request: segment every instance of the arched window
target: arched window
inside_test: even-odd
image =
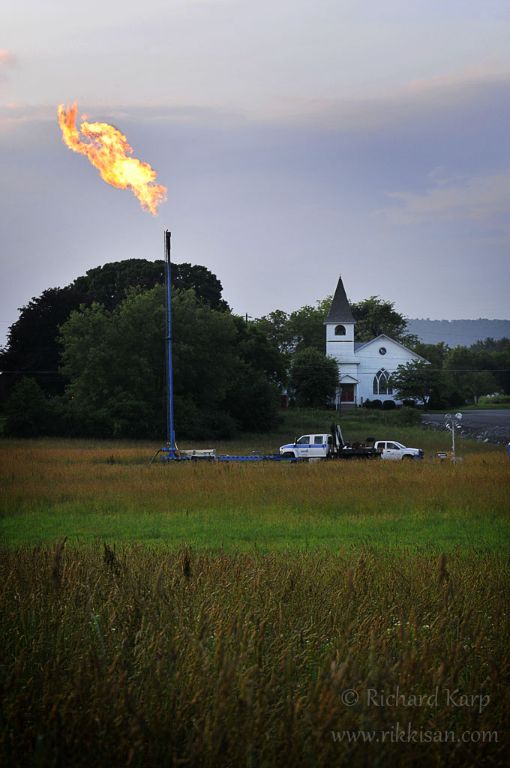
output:
[[[373,379],[373,394],[380,395],[393,395],[393,389],[391,381],[391,377],[389,373],[384,369],[380,369]]]
[[[334,332],[336,336],[342,336],[346,335],[346,329],[344,325],[337,325]]]

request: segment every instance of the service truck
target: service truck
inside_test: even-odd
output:
[[[381,453],[375,449],[373,438],[367,438],[365,443],[352,442],[352,444],[344,441],[340,425],[332,425],[330,433],[310,433],[295,439],[294,443],[289,443],[280,447],[279,451],[281,456],[288,458],[315,460],[328,459],[376,459],[381,457]]]
[[[330,433],[310,433],[296,438],[294,442],[283,445],[279,450],[281,456],[287,458],[315,460],[327,459],[380,458],[387,460],[419,459],[423,458],[423,449],[409,448],[399,442],[384,440],[376,441],[372,438],[367,438],[365,443],[354,442],[350,443],[344,441],[340,425],[332,425]]]

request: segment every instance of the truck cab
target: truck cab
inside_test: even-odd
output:
[[[332,443],[332,435],[324,433],[309,434],[296,438],[295,442],[284,445],[280,447],[279,451],[282,456],[298,458],[327,458],[330,452]]]

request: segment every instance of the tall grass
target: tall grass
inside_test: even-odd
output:
[[[70,544],[96,540],[143,541],[211,548],[275,549],[318,546],[334,549],[341,545],[369,542],[375,546],[422,546],[448,550],[458,546],[492,550],[507,548],[510,542],[507,495],[510,467],[505,454],[496,452],[467,455],[461,465],[430,461],[402,463],[380,462],[337,462],[308,465],[261,465],[197,464],[165,466],[148,464],[148,447],[125,444],[90,445],[84,448],[81,443],[29,442],[23,444],[4,441],[0,445],[0,477],[2,488],[0,530],[3,540],[11,546],[49,542],[67,536]]]
[[[508,564],[503,556],[378,555],[373,551],[304,554],[236,555],[105,547],[69,548],[61,542],[56,548],[5,550],[0,563],[2,656],[0,672],[3,689],[0,756],[3,765],[72,766],[321,766],[504,765],[508,750],[510,644],[508,640]],[[456,739],[466,732],[496,732],[487,743],[412,743],[381,741],[382,732],[394,732],[397,722],[402,729],[454,732]],[[337,741],[332,733],[361,730],[377,734],[380,743]],[[461,706],[448,701],[449,691],[487,697]],[[395,704],[377,705],[370,700],[370,689],[384,695],[401,693]],[[418,695],[436,697],[436,703],[408,705]]]

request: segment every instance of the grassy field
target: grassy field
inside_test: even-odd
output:
[[[262,551],[350,547],[368,544],[381,549],[409,547],[416,550],[450,551],[457,548],[506,552],[510,539],[508,506],[504,489],[508,483],[510,466],[503,451],[465,440],[460,451],[465,455],[461,464],[441,463],[433,459],[436,450],[448,447],[448,435],[390,421],[399,415],[391,414],[362,417],[348,426],[348,435],[354,440],[367,435],[396,437],[409,444],[425,448],[428,457],[422,462],[334,462],[309,465],[237,464],[149,465],[149,460],[157,445],[46,440],[0,442],[2,495],[0,524],[3,541],[10,547],[50,543],[67,536],[69,544],[131,542],[177,547],[184,545],[210,549]],[[240,444],[217,445],[219,451],[272,450],[299,431],[291,421],[300,418],[305,430],[314,424],[323,424],[330,414],[290,414],[280,433],[267,438],[253,436]]]
[[[288,465],[148,464],[157,444],[50,440],[0,441],[1,533],[0,683],[3,692],[0,725],[0,764],[12,766],[287,766],[325,768],[330,766],[507,765],[510,754],[506,728],[510,718],[508,592],[510,538],[508,494],[510,463],[502,449],[461,440],[462,463],[441,463],[433,458],[437,450],[448,448],[448,435],[422,429],[397,413],[356,415],[341,420],[347,438],[355,441],[368,436],[396,439],[426,450],[424,462],[348,462]],[[214,446],[223,451],[270,450],[306,431],[327,429],[331,414],[292,412],[274,435]]]

